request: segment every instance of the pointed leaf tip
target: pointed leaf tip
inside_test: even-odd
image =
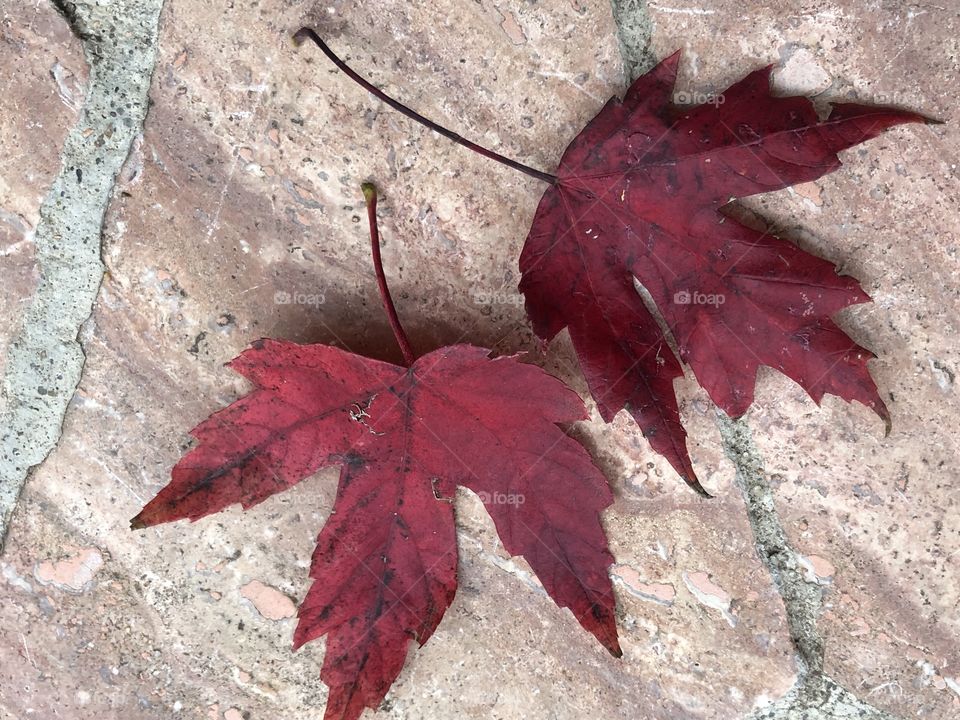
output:
[[[534,332],[546,343],[567,327],[589,388],[606,423],[627,407],[650,443],[701,496],[710,496],[696,481],[687,452],[673,381],[684,375],[678,360],[661,341],[659,323],[635,290],[634,277],[645,288],[683,353],[683,359],[715,404],[733,419],[743,415],[752,403],[759,367],[776,368],[800,384],[817,403],[826,393],[868,404],[889,424],[866,365],[864,351],[830,319],[843,308],[869,299],[856,282],[836,273],[835,266],[770,233],[761,233],[720,210],[732,200],[810,182],[841,167],[838,154],[904,122],[937,122],[910,111],[848,103],[835,104],[829,118],[821,120],[809,98],[773,96],[769,87],[772,65],[752,72],[721,93],[673,93],[675,53],[633,83],[621,103],[608,102],[566,149],[561,162],[563,183],[545,191],[520,257],[521,287]]]
[[[695,477],[692,481],[688,478],[684,477],[684,479],[689,486],[693,489],[701,496],[706,499],[712,499],[715,497],[707,491]]]

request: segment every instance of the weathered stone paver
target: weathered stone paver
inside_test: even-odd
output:
[[[950,78],[956,78],[955,12],[888,5],[868,12],[855,3],[684,3],[559,0],[512,4],[469,0],[291,5],[273,2],[165,3],[149,115],[115,186],[103,229],[104,282],[80,338],[87,359],[56,450],[27,481],[0,566],[0,716],[84,718],[112,712],[127,718],[299,718],[319,716],[327,694],[319,678],[322,641],[291,654],[291,601],[303,596],[314,538],[331,508],[337,473],[325,472],[251,510],[131,534],[127,520],[164,484],[195,423],[245,391],[245,383],[221,365],[262,335],[333,344],[385,359],[398,359],[369,268],[360,182],[373,179],[380,187],[384,261],[400,314],[419,352],[463,340],[505,353],[522,350],[585,394],[567,340],[537,352],[516,291],[518,254],[542,188],[537,182],[474,155],[408,121],[350,82],[310,46],[293,47],[288,36],[303,23],[313,24],[361,73],[417,110],[498,151],[549,172],[569,138],[646,62],[683,47],[680,91],[715,92],[760,64],[777,63],[777,88],[830,98],[898,101],[950,121],[947,126],[900,128],[844,156],[845,168],[821,181],[743,203],[804,246],[844,264],[877,300],[840,317],[844,327],[881,356],[871,366],[895,417],[890,438],[869,411],[830,398],[818,409],[794,384],[770,371],[761,373],[749,447],[737,444],[691,376],[679,384],[693,461],[716,499],[699,499],[656,457],[625,413],[607,427],[597,417],[574,428],[611,479],[617,501],[604,517],[613,549],[624,658],[615,661],[546,597],[526,565],[505,555],[477,498],[459,495],[460,585],[457,599],[428,645],[415,651],[376,718],[730,718],[800,707],[857,708],[862,701],[901,717],[949,717],[960,710],[956,615],[955,439],[957,193]],[[59,165],[58,149],[73,123],[86,81],[80,44],[51,10],[30,27],[32,7],[2,17],[0,52],[24,64],[13,98],[0,96],[0,128],[18,128],[21,150],[0,174],[1,344],[15,333],[14,317],[36,284],[29,232]],[[792,587],[772,576],[754,502],[743,499],[745,456],[770,492],[764,511],[783,528],[777,541],[797,555]],[[807,600],[803,618],[783,599],[793,591]],[[822,667],[810,675],[810,659],[822,648]]]

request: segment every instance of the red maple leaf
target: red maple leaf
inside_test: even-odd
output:
[[[521,287],[535,332],[546,341],[567,327],[597,407],[606,422],[626,407],[656,451],[665,456],[690,485],[702,492],[688,456],[673,383],[684,371],[634,284],[634,277],[647,289],[676,341],[680,354],[717,406],[732,416],[741,416],[753,401],[756,372],[760,365],[776,368],[801,385],[818,404],[826,392],[864,403],[889,424],[889,414],[866,367],[873,354],[853,341],[829,318],[842,308],[870,300],[855,278],[838,275],[834,265],[768,233],[753,230],[721,211],[733,199],[813,180],[840,167],[837,152],[872,138],[895,124],[926,121],[914,112],[838,103],[822,121],[806,97],[775,97],[770,94],[769,67],[754,72],[705,104],[691,108],[674,106],[672,98],[680,52],[635,81],[622,101],[613,98],[565,150],[555,182],[543,196],[520,258]]]
[[[550,184],[541,201],[520,258],[521,288],[535,332],[546,343],[567,327],[591,393],[607,423],[623,408],[631,413],[654,450],[665,456],[687,483],[704,495],[689,458],[673,382],[684,374],[679,361],[687,362],[716,405],[736,418],[751,405],[759,365],[779,369],[802,386],[818,404],[827,392],[868,405],[890,426],[890,416],[866,367],[873,354],[853,341],[830,319],[838,310],[870,299],[854,278],[838,275],[834,265],[766,232],[754,231],[722,211],[732,200],[816,179],[841,167],[837,153],[876,136],[889,127],[906,122],[936,122],[910,111],[837,103],[828,118],[820,120],[806,97],[775,97],[770,94],[770,66],[753,73],[699,107],[678,107],[671,102],[680,55],[679,51],[634,82],[622,101],[613,97],[566,149],[556,176],[537,170],[469,141],[407,107],[368,82],[339,58],[311,28],[301,28],[294,37],[298,43],[310,39],[345,74],[396,110],[473,151]],[[635,278],[648,291],[679,348],[678,359],[634,284]]]
[[[314,581],[300,608],[294,646],[328,635],[321,678],[331,688],[325,718],[357,719],[365,707],[377,707],[401,670],[410,640],[425,644],[456,594],[457,554],[453,499],[457,484],[478,493],[493,520],[507,552],[525,557],[550,596],[573,614],[612,654],[619,656],[612,587],[607,570],[612,561],[599,515],[613,500],[608,485],[584,448],[556,425],[587,417],[581,398],[557,379],[515,357],[490,358],[488,350],[467,345],[445,347],[415,359],[387,291],[380,259],[372,186],[365,186],[371,223],[372,250],[381,294],[409,367],[377,361],[322,344],[304,345],[278,340],[260,340],[228,365],[255,384],[252,392],[204,421],[191,432],[199,444],[174,466],[171,482],[131,521],[134,529],[180,519],[196,520],[237,503],[247,509],[327,466],[342,467],[334,508],[318,538],[310,573]]]

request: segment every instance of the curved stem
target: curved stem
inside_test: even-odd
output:
[[[303,27],[294,34],[293,39],[297,45],[308,39],[315,43],[326,56],[343,72],[355,82],[402,114],[453,141],[477,153],[549,184],[556,184],[557,177],[518,162],[470,141],[421,115],[388,95],[358,74],[333,52],[312,28]]]
[[[371,183],[363,183],[362,188],[367,209],[371,243],[371,252],[378,286],[381,297],[389,322],[408,367],[412,365],[416,359],[408,338],[400,322],[387,285],[381,257],[378,225],[376,216],[377,192],[375,185]]]

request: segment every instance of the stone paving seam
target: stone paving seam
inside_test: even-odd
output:
[[[718,409],[717,420],[725,453],[736,469],[736,482],[743,495],[758,554],[771,575],[774,586],[783,599],[792,641],[795,647],[798,670],[797,684],[779,700],[749,715],[749,720],[816,720],[820,718],[860,718],[864,720],[897,720],[892,716],[863,702],[823,673],[824,640],[816,626],[822,603],[820,588],[805,581],[796,551],[791,546],[777,513],[772,489],[766,478],[761,457],[745,419],[733,420]],[[617,30],[627,79],[634,78],[652,68],[656,61],[650,46],[653,28],[644,0],[610,0]],[[657,309],[644,302],[657,320],[671,348],[676,352],[675,341]]]
[[[82,44],[90,73],[84,105],[61,150],[61,167],[42,204],[34,242],[41,279],[10,345],[0,393],[0,549],[2,553],[7,527],[25,481],[58,444],[67,407],[80,381],[85,358],[79,336],[84,323],[90,318],[102,279],[101,236],[104,216],[117,178],[136,138],[141,134],[149,104],[148,94],[156,61],[158,29],[162,0],[119,0],[109,3],[53,1]]]

